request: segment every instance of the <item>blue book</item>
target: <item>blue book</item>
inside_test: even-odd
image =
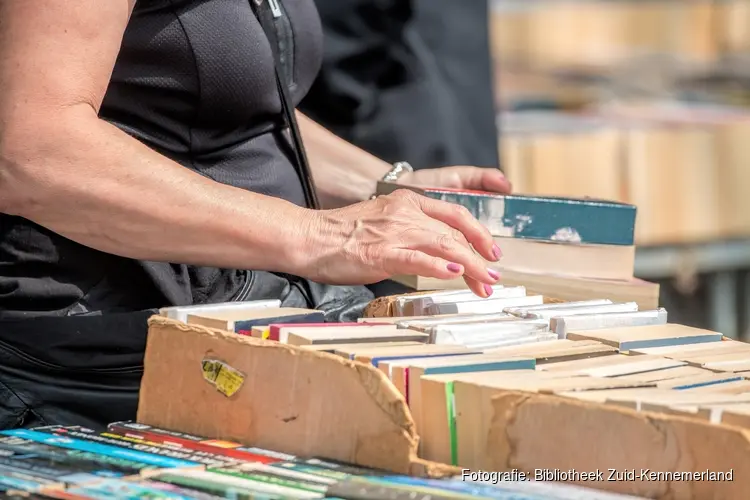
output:
[[[415,367],[414,373],[409,374],[413,376],[452,374],[457,373],[465,373],[510,370],[534,370],[536,366],[536,360],[532,358],[527,359],[507,360],[485,360],[473,362],[467,362],[464,364],[447,364],[443,366],[421,367]],[[460,360],[455,361],[460,362]]]
[[[0,435],[19,437],[31,441],[67,449],[71,449],[143,463],[164,468],[187,467],[195,467],[201,465],[197,462],[179,459],[103,444],[57,435],[23,429],[0,431]]]
[[[724,337],[721,333],[670,323],[671,324],[623,327],[598,330],[576,332],[572,331],[567,333],[566,338],[572,340],[595,340],[604,344],[612,346],[623,352],[638,349],[717,342],[721,342]]]
[[[409,487],[435,489],[439,491],[449,491],[471,496],[477,498],[495,499],[538,500],[550,500],[550,497],[536,495],[532,494],[515,492],[510,489],[502,489],[498,487],[480,483],[460,480],[447,480],[425,479],[406,476],[387,476],[383,477],[367,477],[367,481],[398,485]]]
[[[0,464],[19,459],[45,460],[49,463],[62,463],[77,467],[89,467],[96,470],[106,470],[118,475],[124,476],[138,474],[141,470],[155,468],[150,464],[83,451],[58,447],[11,436],[0,436]]]
[[[682,390],[693,389],[695,388],[740,381],[745,379],[741,375],[733,376],[731,374],[727,374],[727,376],[712,380],[694,381],[690,382],[686,382],[681,385],[676,385],[672,386],[671,389],[676,390]],[[679,378],[676,382],[679,384]]]
[[[115,499],[120,500],[139,500],[148,498],[168,500],[195,500],[205,498],[216,498],[169,485],[146,481],[139,482],[111,479],[103,481],[71,487],[65,490],[70,495],[78,495],[82,498],[101,500]]]
[[[406,188],[428,197],[464,206],[495,236],[522,238],[534,240],[606,245],[633,245],[637,210],[634,205],[604,200],[517,195],[501,195],[487,192],[441,188],[423,188],[380,182],[378,186],[378,194],[388,194],[398,189]]]
[[[374,357],[371,361],[374,367],[379,367],[379,362],[388,361],[393,361],[410,359],[414,358],[415,359],[443,357],[449,357],[462,356],[472,354],[476,354],[476,352],[467,350],[466,352],[443,353],[435,352],[437,353],[415,354],[408,355],[404,354],[387,356],[389,355]],[[355,357],[350,358],[355,360]]]
[[[250,310],[211,312],[195,314],[188,314],[187,319],[189,324],[195,324],[229,331],[244,335],[251,336],[251,331],[254,326],[267,326],[273,324],[284,324],[325,323],[325,314],[321,311],[299,308],[270,308]]]

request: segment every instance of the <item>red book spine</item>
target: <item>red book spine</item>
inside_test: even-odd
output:
[[[141,430],[135,430],[115,424],[109,425],[109,431],[125,436],[151,442],[163,444],[168,447],[184,448],[190,450],[204,452],[250,462],[261,463],[265,464],[278,462],[280,460],[273,457],[257,454],[244,450],[241,444],[228,441],[208,439],[201,441],[178,437],[170,434],[162,433],[157,429]]]

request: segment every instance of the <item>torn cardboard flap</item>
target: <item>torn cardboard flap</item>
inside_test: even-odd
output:
[[[229,440],[300,456],[317,456],[407,474],[414,468],[418,440],[413,421],[402,396],[384,375],[374,367],[332,355],[252,338],[154,316],[149,321],[149,331],[138,413],[138,422],[168,429]],[[422,465],[417,467],[429,472],[432,468]],[[230,375],[222,380],[222,373]]]
[[[501,471],[516,469],[533,474],[536,469],[590,471],[603,470],[605,481],[586,481],[578,484],[608,491],[664,500],[745,499],[750,485],[750,433],[738,427],[713,424],[693,418],[643,412],[560,397],[509,391],[492,399],[493,415],[487,440],[488,470]],[[732,480],[642,480],[637,477],[643,469],[652,472],[732,472]],[[609,469],[620,471],[635,470],[636,480],[606,481]]]

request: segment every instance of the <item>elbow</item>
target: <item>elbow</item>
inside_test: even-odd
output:
[[[91,135],[90,123],[99,121],[94,107],[84,104],[65,108],[45,109],[34,107],[27,108],[22,116],[0,116],[0,213],[30,218],[46,211],[71,181],[64,172],[67,165],[76,158],[81,146]]]
[[[31,135],[18,133],[7,129],[0,132],[0,213],[18,216],[25,216],[33,207],[39,203],[40,191],[34,184],[32,171],[39,165],[43,155],[39,152],[43,149],[36,146],[36,142]]]

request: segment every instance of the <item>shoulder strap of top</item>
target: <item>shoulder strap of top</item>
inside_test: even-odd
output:
[[[277,86],[286,123],[289,127],[292,139],[295,158],[295,168],[300,179],[308,207],[315,209],[320,208],[312,174],[306,154],[296,118],[295,109],[292,103],[287,85],[288,79],[281,61],[277,28],[275,24],[277,16],[282,13],[275,14],[274,11],[279,11],[277,0],[249,0],[255,14],[270,44],[274,59]],[[276,8],[272,9],[271,1],[275,4]]]

